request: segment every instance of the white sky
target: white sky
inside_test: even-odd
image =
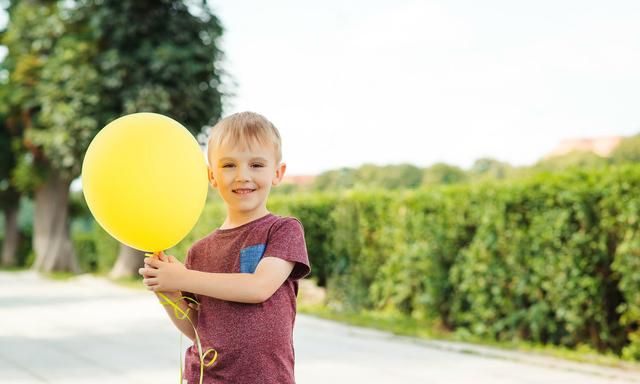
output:
[[[444,0],[438,1],[398,0],[379,1],[209,0],[226,29],[222,46],[226,54],[225,67],[234,79],[236,96],[230,99],[225,114],[250,109],[264,114],[276,124],[284,137],[284,156],[290,174],[310,174],[345,166],[357,166],[366,162],[381,164],[408,162],[424,167],[440,160],[467,168],[478,157],[489,156],[518,165],[533,163],[564,138],[632,135],[640,130],[640,1],[552,1]]]
[[[248,109],[263,113],[279,127],[284,140],[284,159],[288,164],[288,174],[311,174],[344,166],[358,166],[364,163],[386,164],[408,162],[424,167],[439,161],[469,167],[478,157],[489,156],[518,165],[533,163],[565,138],[631,135],[640,131],[640,1],[550,0],[525,1],[493,0],[325,0],[321,1],[299,0],[208,0],[226,28],[222,43],[227,58],[224,66],[233,78],[235,96],[229,99],[225,114]],[[6,23],[6,15],[0,13],[0,24]]]

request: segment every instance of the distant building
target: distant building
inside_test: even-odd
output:
[[[609,157],[614,149],[619,145],[623,137],[617,136],[612,137],[590,138],[568,139],[562,141],[551,152],[544,156],[545,159],[561,156],[568,154],[575,151],[586,152],[590,152],[603,157]]]
[[[305,186],[309,185],[313,183],[316,177],[317,176],[311,175],[286,175],[285,173],[285,175],[282,182],[284,184],[292,184],[296,185]]]

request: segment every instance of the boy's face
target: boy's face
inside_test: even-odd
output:
[[[255,144],[250,147],[245,145],[239,146],[224,146],[210,150],[209,155],[210,167],[210,182],[213,188],[216,188],[226,204],[230,214],[237,215],[248,218],[253,218],[266,213],[266,203],[271,187],[280,183],[284,174],[286,167],[285,163],[277,164],[274,149],[270,146]]]

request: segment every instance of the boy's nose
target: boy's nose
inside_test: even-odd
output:
[[[250,180],[246,177],[245,177],[238,175],[235,179],[236,182],[245,182]]]
[[[248,170],[247,170],[243,167],[238,167],[238,170],[236,174],[235,180],[236,182],[240,182],[249,181]]]

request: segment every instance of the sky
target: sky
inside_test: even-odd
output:
[[[225,114],[246,110],[262,113],[280,129],[283,139],[283,153],[289,175],[316,174],[326,170],[372,163],[380,165],[406,163],[425,167],[441,161],[468,169],[477,158],[490,157],[516,165],[530,165],[553,149],[563,139],[633,135],[640,132],[640,22],[640,1],[547,0],[527,1],[491,0],[325,0],[321,1],[299,0],[208,0],[226,30],[220,42],[225,54],[222,66],[226,72],[224,87],[229,94],[225,101]],[[0,26],[6,22],[6,14],[1,13]]]
[[[563,139],[630,135],[640,132],[640,22],[640,1],[541,0],[537,1],[409,0],[368,1],[212,0],[208,1],[226,29],[220,44],[225,53],[226,87],[235,93],[226,100],[225,114],[249,109],[263,114],[280,129],[283,139],[283,155],[290,175],[311,174],[347,166],[356,167],[365,163],[384,164],[410,163],[424,167],[440,161],[468,168],[478,157],[491,157],[517,165],[531,164],[550,151]]]

